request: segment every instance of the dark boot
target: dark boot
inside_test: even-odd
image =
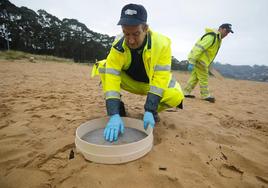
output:
[[[187,94],[189,95],[184,95],[184,97],[189,98],[195,98],[195,96],[193,95]]]
[[[204,99],[202,99],[211,103],[215,103],[215,101],[216,101],[214,97],[210,96],[208,97]]]
[[[183,109],[183,101],[178,105],[175,107],[177,108]]]

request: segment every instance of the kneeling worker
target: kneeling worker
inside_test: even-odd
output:
[[[121,25],[123,33],[122,37],[115,40],[108,55],[107,59],[99,62],[93,68],[92,74],[100,74],[106,101],[107,114],[111,117],[108,122],[104,131],[104,138],[108,141],[116,141],[119,134],[124,132],[124,123],[121,118],[124,114],[124,107],[120,97],[120,90],[121,88],[132,93],[143,95],[148,95],[144,107],[145,111],[143,119],[145,130],[149,125],[153,128],[155,124],[159,119],[158,112],[168,108],[177,107],[182,108],[182,103],[184,96],[180,86],[171,73],[171,43],[170,39],[149,29],[147,23],[147,14],[146,10],[142,5],[132,4],[128,4],[123,7],[121,11],[121,16],[118,25]]]

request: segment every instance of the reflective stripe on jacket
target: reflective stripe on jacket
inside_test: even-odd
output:
[[[212,32],[216,34],[215,35],[211,34],[206,35],[205,37],[201,37],[195,44],[188,56],[189,63],[194,64],[197,62],[198,62],[205,65],[207,67],[211,64],[216,56],[219,49],[221,45],[221,37],[220,33],[216,30],[206,28],[206,33]]]
[[[144,48],[142,56],[146,72],[148,76],[150,89],[149,92],[157,95],[161,97],[163,96],[164,89],[168,88],[172,78],[171,71],[171,42],[169,38],[153,31],[149,30],[147,34],[147,42]],[[106,60],[105,67],[104,69],[100,67],[98,69],[99,73],[105,72],[105,80],[103,88],[105,93],[105,99],[114,98],[120,98],[120,85],[121,81],[120,72],[124,70],[127,70],[130,65],[131,61],[131,53],[125,42],[124,37],[114,42],[113,46]]]

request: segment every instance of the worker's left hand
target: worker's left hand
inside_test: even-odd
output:
[[[189,63],[188,67],[187,68],[189,72],[192,72],[194,68],[194,64]]]
[[[153,129],[155,125],[155,121],[152,113],[148,111],[147,110],[144,114],[143,120],[144,122],[144,129],[147,130],[148,126],[149,124]]]

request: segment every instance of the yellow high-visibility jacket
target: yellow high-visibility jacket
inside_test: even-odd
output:
[[[149,30],[147,36],[147,41],[142,54],[144,64],[147,75],[149,79],[149,85],[150,87],[149,92],[162,97],[164,91],[169,85],[172,79],[171,70],[171,43],[170,39],[165,36],[155,32]],[[101,61],[104,66],[99,66],[98,72],[105,74],[105,81],[103,87],[105,94],[105,98],[108,99],[116,98],[120,99],[120,85],[121,81],[120,72],[124,70],[127,70],[131,63],[131,53],[125,42],[124,37],[123,37],[114,42],[106,61]]]
[[[216,30],[211,29],[209,28],[205,28],[206,34],[201,37],[195,44],[188,56],[188,60],[190,64],[194,64],[197,62],[201,63],[202,64],[207,67],[211,64],[216,56],[221,45],[221,41],[222,41],[220,33]]]

